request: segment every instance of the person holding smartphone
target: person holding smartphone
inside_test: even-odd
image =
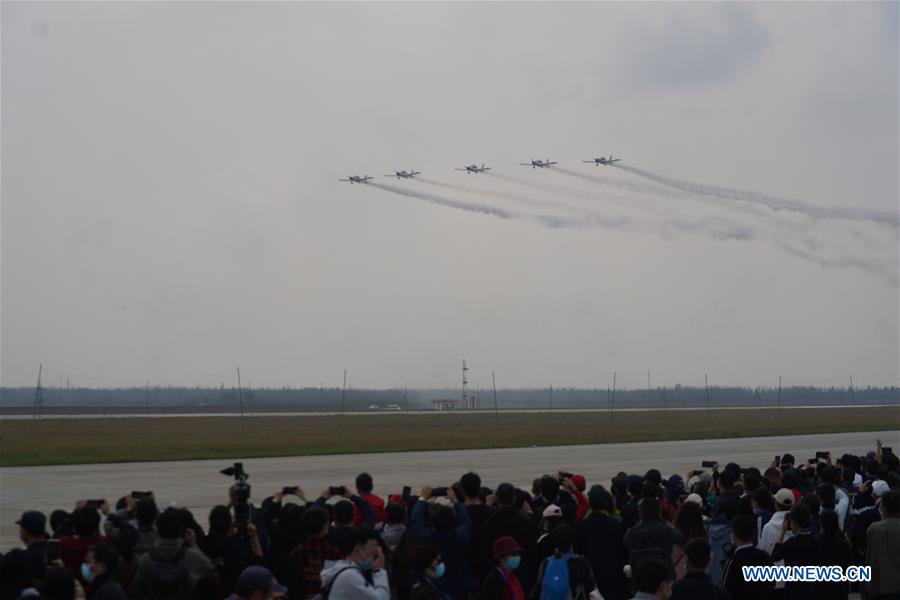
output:
[[[20,527],[19,536],[21,540],[25,545],[33,579],[43,580],[46,572],[47,553],[48,549],[47,542],[49,537],[45,530],[46,524],[46,518],[43,513],[36,511],[26,511],[16,523]]]

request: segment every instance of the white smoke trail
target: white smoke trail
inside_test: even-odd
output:
[[[872,274],[882,276],[893,287],[900,287],[900,276],[896,267],[887,266],[874,262],[852,257],[830,258],[817,255],[796,247],[782,240],[775,240],[776,245],[785,252],[791,255],[808,261],[827,269],[850,268],[857,268]]]
[[[822,219],[838,219],[876,222],[900,227],[900,215],[884,211],[838,207],[821,207],[794,200],[780,199],[754,191],[740,190],[689,182],[659,175],[629,165],[613,164],[614,167],[681,191],[724,199],[763,205],[775,211],[791,211]]]
[[[588,224],[581,220],[554,215],[530,215],[481,203],[466,202],[413,189],[375,182],[370,182],[368,185],[393,193],[423,200],[436,204],[465,211],[490,215],[506,219],[528,219],[536,221],[546,227],[553,228],[561,228],[582,227]]]
[[[392,185],[375,182],[369,182],[368,185],[387,191],[394,193],[427,201],[436,204],[461,210],[477,213],[485,214],[506,219],[519,218],[523,216],[505,209],[484,204],[466,202],[418,191]]]

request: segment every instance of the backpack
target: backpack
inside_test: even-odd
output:
[[[170,600],[174,598],[190,597],[191,585],[190,574],[183,560],[187,552],[187,548],[183,547],[172,559],[167,559],[160,556],[155,548],[149,551],[150,560],[149,581],[149,599],[154,600]]]
[[[560,555],[560,553],[548,558],[544,570],[540,596],[541,600],[567,600],[570,596],[570,582],[568,561],[571,556],[571,552]]]

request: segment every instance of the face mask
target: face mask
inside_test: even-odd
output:
[[[368,558],[367,557],[360,565],[361,569],[366,570],[371,570],[372,568],[372,560]]]
[[[86,563],[82,563],[81,568],[81,573],[84,580],[89,583],[93,581],[94,577],[93,573],[90,570],[90,566]]]
[[[445,565],[442,561],[441,563],[439,563],[435,569],[433,577],[436,578],[440,578],[444,576],[445,572]]]
[[[507,567],[511,570],[515,570],[520,566],[521,562],[521,556],[509,556],[506,560]]]

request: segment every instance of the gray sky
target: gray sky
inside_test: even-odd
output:
[[[2,3],[2,384],[31,386],[43,361],[46,383],[87,386],[231,384],[235,364],[254,386],[338,385],[345,366],[354,387],[453,386],[465,355],[473,383],[488,386],[493,369],[501,386],[607,386],[615,369],[620,386],[662,385],[702,383],[705,372],[713,384],[786,385],[896,385],[900,379],[897,225],[817,218],[717,196],[695,197],[618,169],[580,164],[580,160],[614,153],[636,168],[684,181],[757,192],[819,208],[898,212],[898,3],[633,4],[253,3]],[[539,220],[477,214],[335,179],[365,173],[418,194],[557,217],[570,226],[547,227]],[[598,181],[517,166],[533,157],[557,160],[564,169],[607,179]],[[392,182],[382,176],[401,167],[467,191],[420,182]],[[490,164],[501,177],[469,176],[452,169],[473,162]]]

